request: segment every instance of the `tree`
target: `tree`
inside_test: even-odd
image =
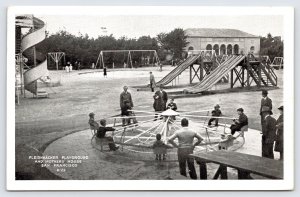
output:
[[[261,45],[260,43],[261,48],[260,51],[260,55],[268,55],[271,60],[272,60],[276,57],[283,57],[283,42],[281,39],[281,37],[273,37],[270,33],[266,36],[268,37],[261,37],[260,40]]]
[[[177,58],[181,59],[182,57],[182,52],[183,52],[185,47],[187,46],[188,42],[186,41],[187,37],[184,32],[184,30],[180,28],[177,28],[172,31],[168,33],[161,33],[157,35],[157,39],[163,49],[167,51],[172,53],[174,55],[173,58]]]

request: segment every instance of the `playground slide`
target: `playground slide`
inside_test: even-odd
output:
[[[200,82],[194,86],[190,88],[185,90],[185,92],[194,93],[198,93],[206,91],[211,88],[214,85],[227,74],[236,66],[242,61],[245,59],[245,56],[241,55],[231,55],[233,56],[229,56],[227,60],[225,61],[214,70]]]
[[[33,20],[34,30],[28,34],[22,39],[21,46],[22,51],[24,55],[25,56],[27,50],[29,50],[34,46],[42,41],[46,38],[46,34],[45,23],[39,19],[34,17],[33,16]],[[37,95],[37,80],[44,76],[48,73],[47,66],[47,61],[46,56],[44,61],[43,61],[35,67],[32,68],[28,70],[24,73],[24,81],[25,89],[36,95]],[[31,57],[26,57],[29,58],[33,58]]]
[[[157,81],[156,85],[166,85],[170,83],[173,80],[179,75],[192,64],[195,63],[200,55],[199,53],[199,55],[191,56],[188,58],[183,62],[175,68],[162,79],[158,82]]]

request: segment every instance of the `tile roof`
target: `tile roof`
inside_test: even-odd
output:
[[[235,29],[226,29],[208,28],[189,28],[185,30],[186,35],[190,37],[231,37],[235,38],[256,37],[260,37],[255,35],[254,35]]]

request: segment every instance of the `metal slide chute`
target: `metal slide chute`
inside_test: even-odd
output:
[[[33,22],[33,26],[30,32],[25,36],[23,38],[21,42],[21,49],[24,56],[27,56],[27,58],[31,58],[33,57],[28,57],[31,55],[28,55],[27,51],[31,49],[36,45],[41,42],[46,38],[46,32],[45,23],[41,20],[37,18],[34,17],[32,18]],[[37,80],[44,76],[48,74],[47,64],[47,60],[45,56],[44,58],[41,62],[41,63],[35,65],[24,73],[24,81],[25,89],[37,96],[38,93],[37,86]],[[34,52],[33,58],[35,58],[36,58],[35,51]],[[36,61],[35,59],[34,62]]]

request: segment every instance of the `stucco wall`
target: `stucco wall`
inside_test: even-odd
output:
[[[205,50],[208,44],[212,45],[213,48],[216,43],[220,48],[223,43],[226,47],[227,50],[228,45],[232,45],[232,49],[236,43],[239,47],[238,53],[242,53],[246,54],[251,51],[250,50],[251,46],[255,47],[254,48],[254,54],[259,54],[260,46],[260,38],[206,38],[192,37],[188,37],[187,40],[189,43],[186,48],[187,51],[190,47],[193,47],[193,50]]]

